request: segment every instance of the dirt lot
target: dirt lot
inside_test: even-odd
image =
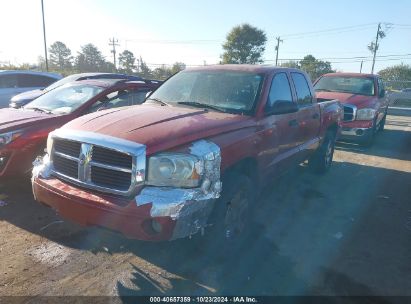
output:
[[[128,240],[114,234],[96,229],[85,229],[63,221],[51,210],[34,202],[31,195],[29,183],[0,188],[0,198],[8,204],[0,208],[0,295],[151,295],[155,294],[190,295],[220,294],[231,295],[411,295],[411,117],[390,116],[387,122],[387,129],[380,135],[372,148],[366,149],[350,144],[339,144],[331,171],[325,176],[312,175],[303,165],[291,172],[281,180],[273,181],[262,194],[253,228],[253,234],[243,248],[228,259],[224,258],[218,249],[204,246],[200,239],[183,240],[167,243],[150,243]]]

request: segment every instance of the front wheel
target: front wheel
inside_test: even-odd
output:
[[[218,239],[224,242],[238,240],[244,237],[250,229],[250,218],[251,202],[254,195],[254,184],[249,177],[240,173],[231,172],[223,180],[223,191],[221,197],[215,203],[214,209],[210,217],[210,221],[214,227],[213,235]]]
[[[334,132],[328,131],[321,145],[315,153],[315,154],[309,161],[309,165],[314,172],[319,173],[325,173],[331,167],[334,151],[335,145],[335,141],[336,137]]]

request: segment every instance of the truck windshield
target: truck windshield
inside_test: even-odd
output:
[[[263,76],[255,73],[231,71],[185,71],[179,73],[171,78],[152,94],[148,100],[160,101],[168,104],[175,105],[201,107],[213,110],[234,113],[240,113],[249,114],[253,109],[260,92]]]
[[[324,76],[316,83],[314,87],[316,91],[339,92],[361,95],[372,96],[374,95],[374,82],[373,78],[355,77],[329,76]]]
[[[24,109],[29,109],[52,113],[57,114],[67,114],[72,112],[79,107],[102,91],[103,91],[103,88],[96,86],[71,83],[57,88],[47,93],[42,95],[24,107]]]

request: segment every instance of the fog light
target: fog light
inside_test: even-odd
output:
[[[153,219],[151,222],[151,224],[153,231],[157,233],[161,233],[162,231],[162,226],[157,220]]]
[[[356,131],[356,135],[361,136],[364,134],[364,130],[360,129],[357,129]]]

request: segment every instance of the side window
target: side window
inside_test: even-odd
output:
[[[57,80],[50,77],[40,75],[20,74],[17,76],[18,82],[18,86],[23,88],[36,87],[45,87]]]
[[[16,75],[1,75],[0,78],[0,88],[16,88],[17,86],[17,79]]]
[[[293,102],[291,90],[289,81],[287,76],[286,73],[279,73],[274,76],[274,77],[272,81],[271,86],[265,111],[269,113],[273,106],[277,101],[284,101]]]
[[[142,90],[138,91],[134,90],[120,90],[114,91],[109,93],[102,97],[89,108],[89,113],[98,111],[99,110],[115,108],[128,106],[140,104],[145,100],[145,96],[148,90]]]
[[[299,105],[307,105],[312,103],[312,98],[308,83],[304,75],[300,73],[294,73],[296,72],[292,73],[291,74],[295,87]]]

